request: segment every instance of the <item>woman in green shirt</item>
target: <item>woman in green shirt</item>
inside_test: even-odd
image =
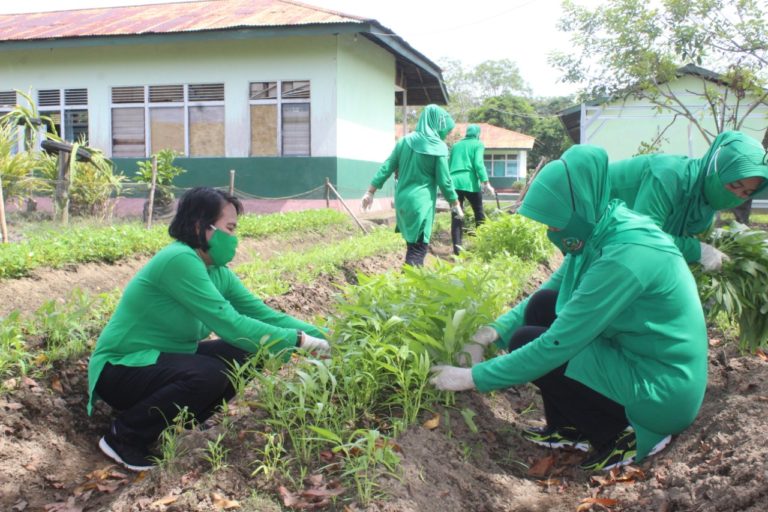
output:
[[[449,165],[451,178],[458,197],[459,202],[463,209],[464,199],[468,200],[474,213],[476,226],[480,226],[485,220],[481,187],[483,191],[493,196],[495,192],[489,181],[484,161],[484,146],[480,139],[480,126],[473,124],[467,126],[465,137],[451,148]],[[462,234],[464,226],[463,219],[453,217],[451,227],[451,232],[454,254],[458,255],[462,248]]]
[[[194,188],[183,195],[168,231],[175,241],[157,253],[128,284],[112,317],[98,339],[88,367],[90,400],[87,409],[91,415],[93,401],[99,397],[118,412],[109,431],[98,444],[106,455],[131,470],[139,471],[151,468],[153,464],[149,447],[181,409],[186,407],[196,421],[202,423],[235,394],[227,374],[234,363],[243,364],[251,354],[263,348],[286,359],[295,348],[324,351],[330,349],[321,329],[270,308],[252,294],[226,265],[235,256],[237,218],[244,210],[238,198],[211,188]],[[221,339],[205,340],[213,331]]]
[[[648,216],[665,232],[671,235],[688,263],[701,263],[705,271],[719,270],[726,256],[716,248],[700,241],[694,236],[707,230],[712,223],[717,211],[735,208],[768,186],[768,166],[765,161],[765,150],[758,141],[738,131],[727,131],[718,135],[705,155],[699,159],[664,154],[644,155],[611,163],[608,168],[611,179],[611,197],[623,200],[629,208]]]
[[[463,213],[451,181],[448,164],[448,148],[444,141],[456,124],[446,111],[436,105],[428,105],[421,114],[415,131],[400,139],[389,157],[374,177],[362,200],[363,211],[369,209],[373,202],[373,196],[393,173],[397,173],[397,180],[395,192],[395,204],[397,229],[406,241],[407,248],[405,260],[406,264],[422,266],[427,252],[434,220],[437,188],[439,187],[447,201],[451,204],[453,216],[463,218]]]
[[[485,392],[533,381],[541,390],[547,423],[546,429],[524,431],[525,438],[552,447],[569,446],[585,450],[591,444],[592,452],[580,466],[588,470],[608,469],[642,459],[662,449],[673,435],[688,427],[697,415],[704,396],[707,376],[707,331],[694,280],[676,245],[649,219],[630,210],[619,200],[610,200],[607,153],[595,146],[573,146],[559,160],[546,165],[531,185],[518,213],[548,226],[548,237],[566,255],[562,264],[540,290],[473,336],[475,344],[466,348],[476,363],[471,369],[446,366],[435,367],[432,382],[440,389],[457,391],[476,388]],[[481,363],[484,346],[495,341],[510,352]]]

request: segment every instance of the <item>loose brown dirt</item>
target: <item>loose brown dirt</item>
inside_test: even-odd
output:
[[[343,499],[321,509],[349,512],[572,511],[600,510],[642,512],[724,512],[768,510],[768,449],[764,443],[765,419],[768,415],[768,362],[757,356],[740,354],[712,330],[708,390],[698,421],[675,439],[668,449],[638,466],[612,475],[590,475],[576,468],[583,454],[548,450],[523,441],[519,434],[520,427],[541,424],[540,402],[534,387],[525,386],[485,395],[474,392],[457,394],[456,405],[423,414],[423,422],[440,413],[439,427],[414,426],[396,440],[402,457],[401,474],[378,480],[380,497],[364,507]],[[188,454],[171,468],[134,475],[116,468],[99,452],[96,443],[108,425],[110,410],[101,403],[93,417],[85,416],[87,360],[57,366],[38,381],[21,377],[5,384],[13,390],[0,398],[0,511],[90,511],[285,511],[279,485],[295,491],[294,483],[252,475],[256,449],[264,444],[248,426],[256,419],[246,404],[234,404],[226,420],[239,435],[228,441],[228,466],[214,473],[201,455],[223,430],[222,425],[186,433],[180,437]],[[294,286],[288,294],[266,300],[272,306],[308,320],[330,313],[339,284],[353,282],[357,271],[370,273],[400,267],[403,254],[368,259],[346,269],[340,277],[324,276],[311,286]],[[121,287],[144,262],[143,258],[117,265],[88,265],[69,270],[41,271],[35,279],[19,280],[30,287],[39,286],[39,299],[54,298],[68,287],[53,282],[70,278],[69,285],[94,290]],[[0,283],[1,304],[25,293],[24,285],[8,281]],[[449,258],[450,248],[437,237],[432,253]],[[259,254],[268,254],[269,243],[260,243]],[[547,270],[542,268],[534,280],[544,279]],[[32,307],[38,303],[31,299],[21,307]]]

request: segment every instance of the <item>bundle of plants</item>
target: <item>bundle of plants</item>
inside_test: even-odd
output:
[[[709,233],[704,241],[724,252],[730,258],[724,262],[721,271],[713,273],[704,273],[698,264],[693,269],[702,303],[704,305],[708,321],[713,321],[719,314],[723,314],[739,326],[739,345],[742,350],[752,352],[767,345],[768,337],[768,233],[734,222],[729,227],[716,229]]]

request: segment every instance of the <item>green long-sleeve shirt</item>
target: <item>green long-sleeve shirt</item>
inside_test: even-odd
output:
[[[423,233],[423,242],[429,243],[434,220],[437,189],[439,187],[447,201],[452,202],[458,200],[450,176],[447,157],[418,153],[406,143],[406,139],[402,138],[396,144],[391,154],[370,182],[378,190],[395,171],[399,170],[395,196],[395,203],[397,227],[407,242],[412,243],[419,241],[419,236]]]
[[[488,177],[484,162],[484,145],[475,135],[471,136],[468,134],[465,138],[453,145],[450,156],[450,172],[453,185],[455,189],[470,192],[477,192],[481,190],[479,184],[488,181]]]
[[[90,398],[88,409],[91,413],[95,387],[105,363],[139,367],[154,364],[161,353],[195,353],[198,342],[213,332],[229,343],[249,352],[256,352],[263,343],[273,354],[285,350],[287,355],[296,345],[298,329],[313,336],[325,338],[325,332],[312,325],[270,308],[248,290],[228,267],[207,266],[194,250],[184,243],[174,242],[157,253],[136,275],[128,284],[114,314],[99,337],[89,363],[88,373]]]

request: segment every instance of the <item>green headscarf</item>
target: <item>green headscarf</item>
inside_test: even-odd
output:
[[[426,106],[419,118],[415,131],[409,134],[405,137],[405,141],[411,149],[417,153],[438,156],[448,156],[449,152],[444,140],[450,132],[455,126],[455,122],[447,111],[436,105],[431,104]]]
[[[471,124],[467,126],[465,137],[467,139],[475,139],[479,138],[479,137],[481,130],[479,126],[474,124]]]
[[[741,132],[733,131],[726,131],[716,137],[708,151],[700,161],[703,177],[703,197],[713,209],[718,210],[736,207],[746,200],[725,188],[726,184],[743,179],[761,176],[764,180],[761,186],[752,194],[753,196],[768,186],[768,166],[765,162],[766,151],[758,141]]]
[[[675,254],[680,254],[673,242],[648,219],[627,209],[621,200],[609,200],[610,190],[607,152],[600,147],[588,145],[574,145],[563,154],[560,160],[551,162],[541,169],[526,194],[518,213],[549,226],[560,229],[564,245],[559,247],[566,255],[563,265],[563,279],[557,301],[556,310],[560,310],[577,288],[583,273],[599,255],[605,243],[629,243],[649,246]],[[569,237],[581,243],[578,251],[569,250]]]

